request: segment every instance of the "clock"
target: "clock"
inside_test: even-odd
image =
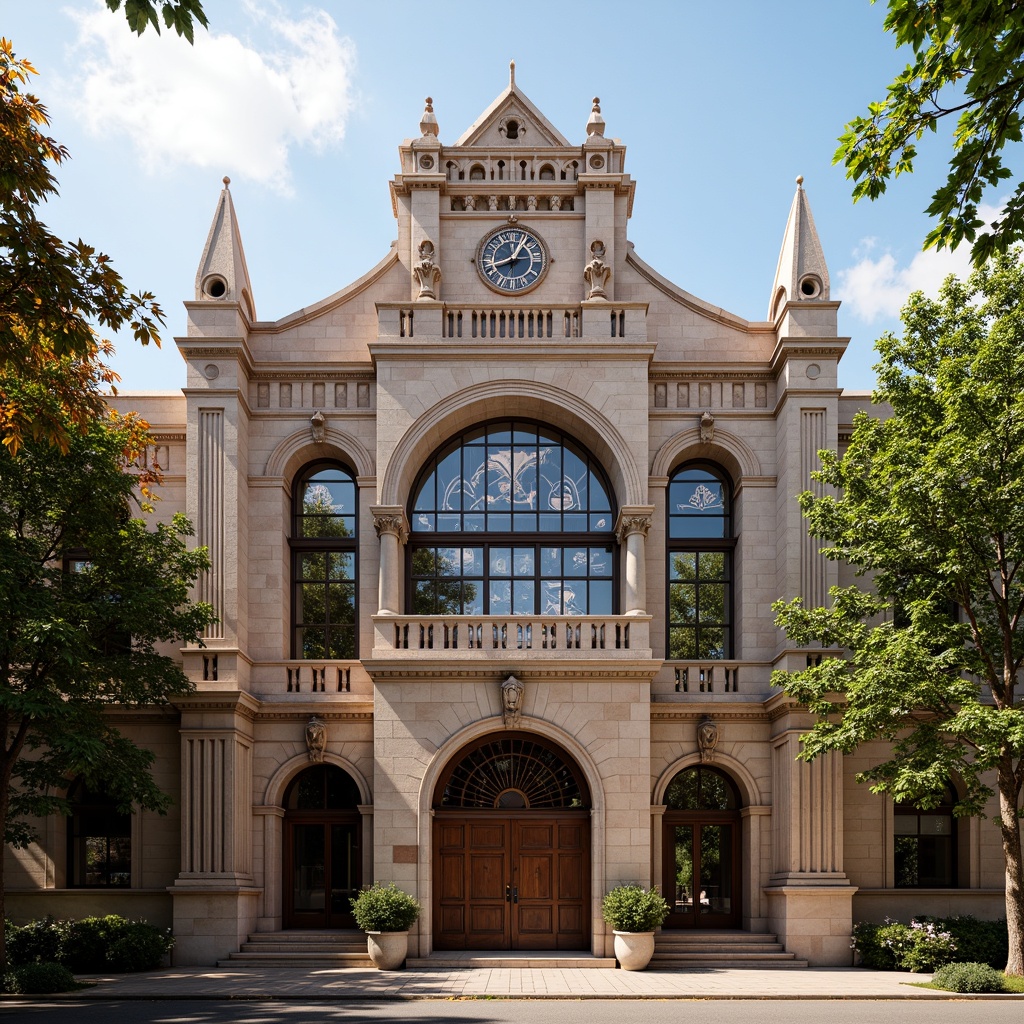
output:
[[[529,291],[541,281],[548,269],[549,259],[546,246],[536,234],[519,226],[505,226],[489,233],[479,244],[476,259],[477,269],[487,284],[501,293],[511,295]]]

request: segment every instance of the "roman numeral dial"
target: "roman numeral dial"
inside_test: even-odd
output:
[[[537,235],[521,227],[508,226],[496,230],[485,236],[478,249],[476,260],[477,269],[487,284],[501,293],[511,295],[528,291],[537,285],[547,271],[549,260],[546,247]]]

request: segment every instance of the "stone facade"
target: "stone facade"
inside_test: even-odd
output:
[[[611,949],[599,899],[614,883],[674,884],[672,925],[775,931],[788,949],[818,965],[849,963],[852,921],[903,912],[998,912],[1002,881],[996,832],[980,821],[958,823],[952,886],[904,888],[894,874],[893,804],[853,781],[873,751],[806,764],[795,760],[808,719],[769,683],[772,669],[802,667],[815,652],[789,648],[769,609],[780,595],[820,602],[843,574],[809,539],[794,496],[808,487],[819,449],[840,447],[866,397],[837,389],[837,364],[843,353],[825,260],[800,178],[788,220],[766,321],[751,323],[697,299],[644,264],[626,237],[635,185],[594,101],[583,144],[571,144],[516,86],[511,84],[453,145],[443,144],[431,102],[390,186],[399,237],[376,267],[340,291],[276,322],[258,321],[228,181],[220,195],[179,347],[189,367],[184,394],[119,396],[152,422],[164,481],[158,515],[185,508],[213,562],[199,593],[220,615],[204,646],[180,655],[197,690],[171,711],[127,717],[123,728],[157,753],[157,779],[176,799],[171,816],[133,815],[130,886],[79,889],[68,882],[65,823],[46,821],[41,844],[11,857],[7,908],[16,917],[115,910],[174,926],[178,963],[210,963],[237,949],[250,932],[341,925],[324,872],[342,892],[339,845],[347,835],[345,879],[394,881],[418,896],[425,910],[411,937],[414,954],[456,943]],[[489,542],[491,582],[464,584],[462,606],[423,612],[411,544],[433,553],[413,501],[431,459],[484,424],[526,424],[559,435],[547,448],[586,453],[609,494],[610,512],[590,518],[578,543],[591,559],[591,605],[555,607],[499,608],[497,533],[468,526],[459,547]],[[321,586],[352,608],[350,647],[319,652],[300,618],[301,502],[309,466],[341,466],[356,499],[340,536],[347,590],[328,572]],[[581,795],[543,813],[513,784],[488,804],[449,806],[441,796],[469,751],[502,750],[511,737],[562,763]],[[686,466],[721,486],[729,517],[715,542],[674,525],[671,494]],[[314,764],[342,770],[349,789],[343,814],[288,805],[295,781]],[[691,768],[724,793],[717,804],[678,805],[678,781]],[[481,822],[519,837],[492,856],[482,832],[453,854],[446,845]],[[678,583],[686,541],[725,577]],[[303,847],[302,828],[335,827],[333,855]],[[524,836],[542,819],[561,835],[533,857]]]

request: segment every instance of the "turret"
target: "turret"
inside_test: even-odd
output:
[[[828,272],[823,250],[815,226],[808,199],[803,187],[803,176],[797,176],[797,189],[789,213],[768,310],[768,319],[774,322],[788,302],[829,301],[830,288]]]
[[[206,300],[238,303],[246,317],[253,322],[256,318],[252,291],[239,229],[229,188],[230,178],[223,177],[224,187],[220,194],[208,237],[197,272],[195,283],[196,301]]]

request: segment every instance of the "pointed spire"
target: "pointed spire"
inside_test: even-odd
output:
[[[436,138],[439,132],[439,128],[432,104],[432,97],[428,96],[425,101],[425,110],[420,122],[421,133],[423,137],[432,136]]]
[[[601,113],[599,97],[593,97],[593,101],[592,111],[588,120],[586,128],[588,137],[593,135],[604,136],[606,123]]]
[[[237,221],[229,188],[230,179],[225,176],[210,230],[197,272],[195,286],[197,300],[233,301],[241,304],[250,321],[256,319],[251,286]]]
[[[830,287],[828,272],[823,250],[816,230],[808,199],[803,187],[803,176],[796,178],[797,189],[789,214],[770,300],[768,318],[773,321],[786,301],[828,300]]]

